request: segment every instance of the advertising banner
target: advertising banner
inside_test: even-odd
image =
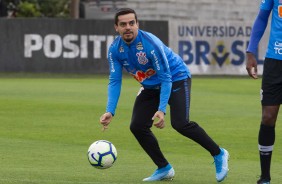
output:
[[[0,71],[9,72],[45,72],[68,73],[108,73],[107,51],[113,41],[117,35],[114,28],[114,21],[110,20],[60,19],[20,19],[0,19],[0,38],[1,42],[0,47]],[[164,21],[139,21],[139,27],[158,35],[168,45],[168,22]]]
[[[247,75],[245,64],[246,60],[246,49],[249,42],[252,26],[251,22],[247,23],[239,21],[211,21],[207,22],[197,21],[169,21],[169,44],[172,49],[182,57],[193,74],[208,75],[218,74],[216,75]],[[266,30],[266,32],[262,40],[261,40],[257,56],[258,60],[258,71],[261,75],[264,56],[267,45],[267,39],[269,34],[269,30]]]

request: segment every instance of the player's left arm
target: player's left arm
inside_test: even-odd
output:
[[[168,62],[167,57],[166,57],[162,43],[157,43],[153,51],[151,51],[152,57],[153,66],[157,73],[157,75],[161,83],[160,102],[158,109],[158,110],[163,112],[165,115],[166,111],[166,107],[168,103],[169,98],[171,93],[172,83],[172,78]]]
[[[161,82],[160,102],[159,105],[158,110],[154,115],[152,119],[154,120],[154,119],[158,118],[158,120],[154,125],[158,128],[164,128],[165,124],[164,117],[166,112],[166,108],[171,93],[172,83],[171,75],[169,66],[167,58],[165,54],[164,47],[164,46],[161,41],[155,40],[155,44],[151,44],[155,47],[151,49],[151,59],[155,70],[156,70],[158,77]]]

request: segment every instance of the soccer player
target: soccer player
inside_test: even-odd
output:
[[[219,147],[196,122],[190,121],[189,117],[191,84],[191,75],[186,65],[183,60],[154,35],[139,29],[136,12],[132,9],[124,8],[117,11],[115,15],[115,29],[120,35],[113,42],[109,49],[108,53],[109,71],[110,71],[108,89],[108,99],[106,111],[100,118],[100,122],[103,126],[106,129],[113,118],[120,94],[122,81],[122,70],[123,68],[142,85],[135,101],[131,120],[130,129],[141,146],[153,161],[158,168],[151,176],[143,179],[143,181],[150,181],[169,180],[174,177],[174,170],[163,154],[156,138],[151,130],[152,125],[161,129],[165,127],[166,104],[170,105],[171,124],[174,129],[184,136],[191,139],[199,144],[209,152],[213,156],[216,170],[216,180],[220,182],[227,176],[228,170],[228,163],[229,153],[224,149]]]
[[[275,125],[280,105],[282,102],[282,0],[261,0],[260,9],[253,26],[249,45],[247,49],[247,59],[246,68],[250,77],[257,79],[257,61],[255,56],[257,53],[259,43],[268,24],[268,19],[271,12],[272,12],[271,29],[268,46],[265,57],[263,69],[261,93],[262,114],[260,128],[258,136],[258,147],[260,155],[261,176],[257,183],[258,184],[269,184],[271,179],[270,174],[271,157],[275,140]]]

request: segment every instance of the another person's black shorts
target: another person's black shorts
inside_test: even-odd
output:
[[[261,97],[261,104],[264,106],[278,105],[282,104],[282,60],[273,59],[269,58],[265,58],[264,64],[263,69],[264,67],[262,80]]]

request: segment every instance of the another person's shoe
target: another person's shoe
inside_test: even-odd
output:
[[[270,179],[266,179],[260,178],[257,182],[257,184],[270,184]]]
[[[156,170],[151,176],[143,179],[143,181],[153,181],[168,180],[172,180],[175,174],[175,172],[173,168],[169,163],[167,166]]]
[[[229,155],[228,151],[222,148],[220,148],[221,151],[219,155],[214,156],[214,160],[216,171],[216,180],[219,182],[223,181],[226,177],[228,173],[229,169],[228,170],[228,165]]]

